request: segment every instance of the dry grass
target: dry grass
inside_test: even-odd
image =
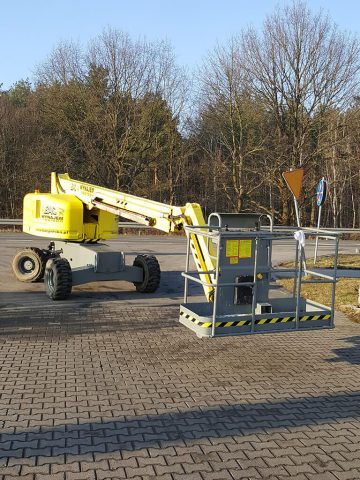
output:
[[[358,302],[358,291],[360,283],[360,279],[348,278],[342,278],[338,280],[336,287],[335,308],[344,313],[353,320],[360,323],[360,312],[350,306],[357,306]],[[302,284],[301,295],[304,297],[322,304],[331,306],[331,292],[332,284]],[[277,282],[291,292],[294,284],[292,279],[281,279]]]
[[[360,254],[339,254],[337,265],[338,269],[360,269]],[[333,268],[333,256],[322,256],[317,258],[315,268]],[[286,268],[290,268],[294,267],[294,262],[287,262],[280,265]],[[314,262],[313,258],[308,258],[307,263],[308,267],[313,268],[314,266]]]
[[[335,308],[344,313],[353,320],[360,323],[360,312],[355,308],[358,304],[358,295],[360,283],[360,279],[348,278],[340,278],[337,283],[336,289]],[[331,284],[303,284],[301,292],[302,296],[326,305],[330,305],[331,301]],[[342,254],[338,256],[338,269],[360,269],[360,254]],[[322,256],[317,258],[316,268],[333,268],[333,256]],[[282,279],[277,281],[288,290],[292,292],[293,284],[293,279]],[[294,262],[281,263],[281,267],[290,268],[294,268]],[[313,257],[307,260],[307,268],[313,268]]]

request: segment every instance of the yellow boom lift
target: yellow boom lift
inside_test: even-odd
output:
[[[125,253],[116,251],[100,241],[117,237],[118,233],[118,216],[167,232],[181,231],[186,226],[201,226],[205,225],[201,207],[195,203],[189,203],[181,207],[173,206],[71,179],[68,174],[59,174],[53,172],[51,176],[51,193],[30,193],[24,197],[23,220],[23,231],[30,234],[53,239],[47,249],[33,248],[26,248],[18,253],[13,260],[13,270],[18,280],[26,282],[34,282],[44,278],[46,293],[52,300],[62,300],[70,295],[73,286],[95,281],[123,280],[132,282],[139,292],[150,293],[155,292],[160,283],[160,268],[157,260],[154,256],[141,254],[136,257],[132,266],[125,265]],[[208,251],[208,243],[205,238],[191,233],[191,249],[198,271],[214,271],[214,260]],[[214,293],[211,285],[206,285],[204,291],[208,301]],[[212,279],[210,274],[201,274],[204,283],[211,284]]]
[[[33,282],[43,278],[47,295],[55,301],[68,298],[73,286],[95,281],[125,280],[133,283],[139,292],[149,293],[157,291],[160,281],[160,267],[155,256],[138,254],[132,265],[126,265],[124,253],[113,249],[101,241],[118,235],[118,216],[129,219],[165,232],[174,232],[185,229],[187,237],[184,302],[180,307],[179,321],[200,336],[210,337],[333,327],[337,255],[339,243],[337,234],[308,229],[295,232],[273,231],[271,217],[263,214],[211,213],[206,224],[200,206],[193,202],[181,207],[172,206],[71,179],[68,174],[51,173],[51,193],[31,193],[24,197],[23,232],[51,239],[48,249],[27,248],[17,253],[13,261],[13,270],[19,280]],[[272,267],[272,246],[274,241],[293,242],[296,251],[295,260],[293,292],[286,297],[269,295],[271,276],[282,271]],[[327,275],[303,268],[305,234],[323,237],[333,241],[335,251],[333,275]],[[328,283],[332,285],[331,308],[301,297],[301,284],[305,283]],[[203,286],[206,302],[189,302],[188,282],[195,282]],[[190,270],[189,258],[191,251],[196,267],[195,273]],[[270,229],[261,224],[265,217],[270,223]],[[304,274],[311,276],[303,280]]]

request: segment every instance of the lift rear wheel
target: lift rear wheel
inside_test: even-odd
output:
[[[160,282],[161,273],[159,264],[155,256],[142,254],[138,254],[133,263],[134,266],[142,268],[143,272],[143,282],[134,282],[137,291],[143,293],[153,293],[158,289]]]
[[[46,262],[48,257],[44,251],[38,248],[34,247],[28,247],[23,250],[19,251],[14,257],[12,263],[12,267],[14,274],[19,281],[26,282],[35,282],[40,280],[43,278],[45,269]]]
[[[72,287],[72,273],[69,261],[63,258],[54,258],[49,260],[46,264],[44,280],[46,293],[50,299],[55,300],[63,300],[69,297],[71,293]]]

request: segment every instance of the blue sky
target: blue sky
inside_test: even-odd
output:
[[[110,26],[127,32],[133,37],[145,36],[149,40],[167,39],[172,43],[179,63],[192,68],[199,65],[208,52],[212,50],[217,43],[222,43],[248,25],[260,28],[266,14],[271,13],[277,6],[289,2],[269,0],[116,0],[0,0],[0,81],[5,89],[18,80],[27,78],[31,80],[35,67],[45,59],[55,45],[62,40],[71,40],[86,44],[88,40],[98,35],[105,27]],[[322,7],[329,12],[332,18],[341,28],[360,33],[360,2],[353,0],[309,0],[308,5],[315,10]]]

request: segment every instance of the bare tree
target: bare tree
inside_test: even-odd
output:
[[[57,83],[63,85],[67,84],[70,80],[78,80],[84,78],[84,67],[83,54],[80,45],[71,41],[61,41],[52,51],[46,60],[42,64],[38,66],[35,72],[36,81],[41,84],[50,85]]]
[[[101,36],[91,42],[87,58],[91,65],[100,66],[108,71],[109,98],[106,115],[107,133],[107,143],[109,147],[108,161],[115,178],[115,188],[125,187],[129,188],[132,182],[148,168],[149,161],[156,162],[162,152],[160,137],[169,134],[178,121],[185,104],[187,88],[187,80],[184,71],[177,66],[172,48],[167,42],[151,42],[141,39],[134,41],[124,32],[108,28]],[[169,126],[168,133],[164,133],[165,124],[161,125],[157,122],[162,114],[168,117],[164,121]],[[175,156],[169,151],[169,163]],[[131,152],[137,152],[135,157]]]
[[[217,173],[217,182],[221,184],[223,192],[232,209],[239,211],[245,207],[245,200],[253,196],[254,192],[262,186],[264,179],[259,173],[259,159],[263,149],[262,140],[260,133],[262,129],[262,105],[248,88],[244,81],[238,46],[234,39],[225,47],[218,47],[212,52],[202,70],[200,77],[199,109],[198,118],[198,135],[201,146],[211,165],[214,158],[221,168],[212,169]]]
[[[158,163],[170,173],[168,186],[174,191],[177,152],[179,148],[178,133],[179,119],[186,100],[187,82],[185,72],[177,66],[172,48],[167,42],[149,42],[144,39],[134,40],[127,34],[115,29],[108,28],[84,49],[71,43],[62,43],[57,46],[47,60],[38,70],[38,91],[40,99],[39,106],[44,114],[44,119],[56,130],[62,132],[62,143],[69,152],[69,158],[63,160],[66,165],[70,164],[87,179],[97,177],[110,186],[120,189],[132,189],[143,177],[147,170]],[[166,150],[169,159],[163,158]]]
[[[283,221],[288,220],[287,193],[280,174],[285,168],[301,166],[311,167],[307,164],[313,160],[313,151],[310,147],[310,133],[315,121],[318,122],[321,114],[331,108],[343,109],[348,106],[359,87],[359,42],[354,36],[339,31],[336,25],[321,11],[314,15],[302,1],[294,1],[266,18],[261,34],[252,29],[246,30],[238,39],[242,67],[247,75],[247,81],[250,89],[262,98],[273,117],[276,126],[274,137],[279,145],[285,137],[287,149],[275,159],[270,171],[276,172],[276,179],[283,203]]]

